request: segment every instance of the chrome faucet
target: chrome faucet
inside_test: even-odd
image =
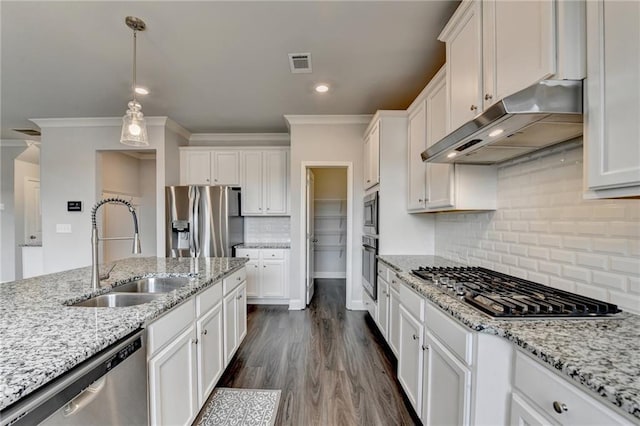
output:
[[[137,254],[141,253],[141,247],[139,237],[139,233],[137,217],[135,210],[131,203],[125,200],[118,198],[108,198],[100,201],[93,206],[91,214],[92,226],[91,242],[92,246],[92,270],[91,283],[93,291],[99,288],[100,279],[102,278],[99,273],[99,259],[98,244],[100,240],[133,240],[133,246],[132,253]],[[129,210],[133,217],[134,231],[133,237],[99,237],[97,228],[96,217],[97,210],[104,204],[120,204],[126,206]]]

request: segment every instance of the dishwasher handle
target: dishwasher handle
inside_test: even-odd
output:
[[[102,377],[93,383],[72,400],[66,405],[63,411],[64,416],[67,417],[72,416],[81,410],[92,402],[105,387],[106,380],[106,376],[102,376]]]

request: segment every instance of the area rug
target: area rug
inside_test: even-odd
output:
[[[229,425],[238,426],[273,426],[276,418],[281,390],[244,389],[230,388],[216,388],[212,398],[205,409],[198,426],[225,426]]]

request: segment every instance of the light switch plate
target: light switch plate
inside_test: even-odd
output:
[[[56,233],[70,233],[72,232],[70,224],[56,224]]]

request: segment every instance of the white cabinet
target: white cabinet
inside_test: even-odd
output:
[[[198,411],[197,378],[196,349],[196,327],[192,324],[178,336],[170,344],[148,361],[150,412],[150,424],[191,425]]]
[[[363,303],[366,309],[371,317],[376,323],[377,325],[378,311],[378,306],[376,302],[364,291],[363,292]]]
[[[520,426],[544,426],[553,424],[554,423],[547,419],[543,415],[530,405],[517,393],[513,393],[511,403],[511,419],[510,424]]]
[[[232,185],[236,186],[240,185],[240,152],[231,150],[222,150],[200,149],[183,148],[180,150],[181,160],[181,178],[180,180],[182,185]]]
[[[224,369],[223,332],[223,312],[221,300],[214,307],[206,313],[196,322],[196,329],[198,337],[197,351],[198,373],[199,371],[198,384],[198,402],[200,407],[205,403],[207,398],[213,390]]]
[[[424,356],[422,348],[423,342],[423,324],[416,318],[402,305],[400,306],[399,343],[398,368],[398,379],[403,388],[408,399],[417,413],[421,413],[422,396],[423,356]]]
[[[381,333],[387,340],[388,337],[388,324],[389,302],[390,295],[389,288],[389,284],[379,276],[377,278],[377,290],[378,310],[378,314],[377,323]]]
[[[224,324],[224,354],[225,366],[229,363],[246,334],[246,286],[244,281],[224,296],[223,302]]]
[[[454,425],[466,425],[470,424],[469,418],[471,381],[471,370],[446,349],[431,333],[427,332],[424,350],[426,358],[425,362],[424,389],[422,412],[422,419],[424,424],[443,425],[447,424]]]
[[[397,357],[399,353],[400,331],[400,310],[399,291],[391,283],[389,294],[388,332],[388,336],[387,341],[392,351]]]
[[[592,190],[587,196],[594,198],[640,197],[640,119],[640,93],[637,89],[640,84],[640,1],[605,1],[601,0],[587,2],[587,33],[588,67],[586,84],[587,92],[587,110],[585,116],[585,173],[587,189]]]
[[[241,181],[242,189],[242,209],[243,215],[253,216],[258,215],[287,215],[289,211],[289,174],[288,151],[279,149],[260,151],[245,151],[242,155],[242,168],[243,172]]]
[[[379,122],[375,121],[367,131],[364,141],[364,190],[368,189],[378,184],[380,180],[380,168],[379,164],[380,160],[380,133]]]
[[[284,299],[288,298],[288,268],[289,250],[285,249],[236,249],[236,257],[245,257],[251,260],[246,264],[247,270],[247,296],[251,298],[250,303],[260,303],[262,298],[266,302],[273,303],[273,299]]]
[[[473,118],[482,111],[482,42],[481,1],[463,1],[438,39],[446,43],[446,60],[447,64],[446,83],[448,94],[448,123],[447,128],[449,132],[454,130]]]
[[[426,148],[427,111],[425,100],[421,100],[415,105],[414,109],[409,109],[408,122],[408,179],[407,210],[410,211],[415,210],[419,211],[424,210],[426,202],[426,195],[427,191],[426,187],[427,181],[426,175],[427,169],[427,165],[422,161],[421,154]]]

